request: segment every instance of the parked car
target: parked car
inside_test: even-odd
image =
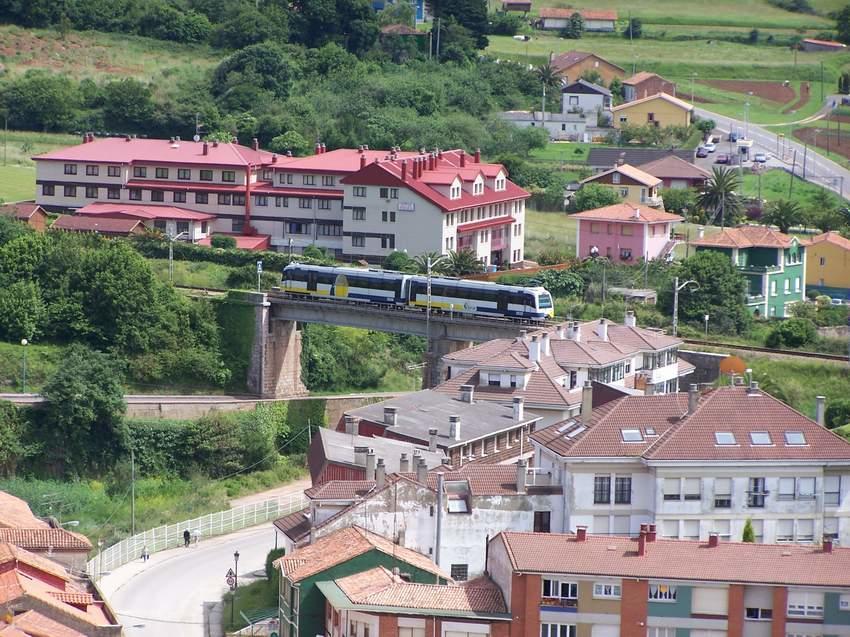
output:
[[[708,141],[714,144],[718,144],[722,142],[721,136],[717,135],[714,135],[710,136]]]
[[[728,154],[722,153],[721,153],[717,155],[715,159],[715,163],[720,164],[727,164],[730,162],[730,158]]]
[[[754,156],[753,161],[759,163],[766,163],[768,159],[767,155],[764,153],[759,152],[761,153],[756,153]]]
[[[839,306],[844,305],[844,301],[842,299],[833,297],[830,301],[832,306]]]
[[[708,156],[709,152],[704,146],[699,146],[696,152],[696,157],[701,158],[709,157]]]
[[[739,137],[739,133],[735,131],[731,131],[729,135],[729,141],[734,143],[738,141]]]
[[[710,153],[714,153],[716,150],[716,144],[710,141],[703,144],[703,148],[704,148]]]

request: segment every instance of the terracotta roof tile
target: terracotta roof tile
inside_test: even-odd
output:
[[[18,547],[13,544],[0,542],[0,565],[14,560],[24,563],[32,567],[69,582],[70,576],[66,569],[52,560]]]
[[[28,503],[22,499],[0,490],[0,528],[4,527],[11,528],[49,528],[48,523],[36,517],[32,512]]]
[[[662,179],[710,179],[711,173],[694,164],[684,160],[674,155],[670,155],[644,164],[639,167],[642,171]]]
[[[724,228],[718,232],[690,242],[692,246],[741,248],[760,247],[786,248],[790,247],[795,239],[794,237],[787,235],[766,226],[755,226],[748,225],[735,228]],[[807,242],[797,240],[800,245],[806,245]]]
[[[20,220],[27,220],[38,211],[44,212],[43,208],[39,205],[33,202],[20,202],[10,204],[0,205],[0,216],[13,216]]]
[[[591,56],[596,57],[604,62],[623,72],[622,68],[592,53],[574,50],[565,52],[557,55],[552,58],[550,62],[552,66],[560,72],[567,70],[576,64]],[[571,16],[573,11],[569,12]]]
[[[394,544],[389,540],[357,526],[353,526],[335,532],[320,539],[313,544],[295,550],[290,555],[279,558],[275,563],[286,577],[293,582],[297,582],[361,555],[374,550],[393,556],[400,561],[445,579],[451,579],[427,557],[409,549]]]
[[[127,218],[103,218],[99,216],[60,215],[51,226],[51,230],[79,231],[126,235],[143,226],[142,222],[137,219]]]
[[[354,500],[365,496],[374,488],[376,483],[371,480],[332,480],[312,487],[304,491],[305,496],[314,500]]]
[[[14,616],[12,627],[18,630],[20,634],[29,637],[85,637],[83,633],[62,624],[33,610],[30,610]],[[1,637],[7,637],[7,633],[0,631]],[[0,626],[3,625],[2,619],[0,619]],[[8,633],[10,637],[15,633]]]
[[[596,182],[601,178],[614,173],[618,173],[649,187],[657,186],[662,182],[659,178],[628,164],[623,164],[583,179],[580,184]],[[632,204],[614,204],[616,205],[585,212],[610,211],[606,214],[618,214],[615,218],[626,221],[631,219],[640,220],[640,216],[635,217],[635,211],[640,211],[640,207]],[[577,213],[571,216],[579,218],[593,218],[583,213]],[[658,220],[681,220],[681,216],[674,219],[667,219],[661,216]],[[657,210],[662,215],[673,217],[677,216]],[[651,220],[645,217],[644,221]]]
[[[638,84],[647,80],[655,78],[664,79],[657,74],[645,71],[641,71],[626,79],[622,80],[623,84],[633,85]]]
[[[78,215],[101,216],[116,218],[128,218],[152,220],[157,219],[170,219],[202,221],[216,219],[214,215],[172,206],[149,204],[115,203],[103,202],[92,202],[75,211]]]
[[[675,580],[688,580],[785,585],[847,587],[850,568],[850,549],[834,548],[832,553],[824,553],[819,546],[721,542],[715,548],[696,541],[672,540],[658,540],[646,544],[646,555],[637,555],[637,538],[588,535],[583,543],[570,534],[503,532],[492,541],[503,541],[515,570],[528,573],[549,573]]]
[[[575,213],[569,216],[579,219],[607,221],[632,221],[638,223],[674,222],[683,220],[681,216],[654,209],[648,206],[642,206],[625,202],[601,208]],[[656,178],[652,177],[653,183],[661,181]],[[591,177],[584,181],[591,182],[595,177]],[[612,172],[620,169],[611,169]]]
[[[839,232],[831,231],[816,236],[810,239],[809,240],[809,245],[814,245],[825,242],[830,243],[850,252],[850,239],[845,238]]]
[[[691,111],[694,109],[693,105],[683,100],[662,92],[619,105],[612,108],[612,112],[617,112],[651,100],[661,99],[684,110]]]
[[[62,528],[0,528],[0,542],[8,542],[24,549],[32,551],[53,549],[58,550],[73,550],[87,552],[92,549],[92,544],[85,536],[71,532]]]

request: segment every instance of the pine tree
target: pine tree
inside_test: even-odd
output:
[[[755,543],[755,538],[754,531],[751,519],[747,518],[743,531],[742,540],[744,542]]]

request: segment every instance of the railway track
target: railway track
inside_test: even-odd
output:
[[[768,354],[775,354],[802,358],[826,360],[844,362],[848,360],[847,355],[840,355],[806,351],[796,350],[773,349],[764,347],[725,343],[695,339],[682,339],[686,344],[710,347],[725,348]]]

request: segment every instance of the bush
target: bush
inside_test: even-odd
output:
[[[489,33],[493,35],[500,35],[515,36],[523,24],[523,19],[519,16],[499,12],[490,14],[489,19]]]
[[[771,331],[766,340],[766,346],[771,348],[792,347],[799,347],[814,342],[817,337],[817,333],[815,325],[812,321],[806,318],[790,318],[781,322]]]
[[[224,249],[235,249],[237,246],[237,242],[235,238],[231,236],[225,235],[214,235],[211,239],[211,245],[213,248]]]
[[[827,428],[834,429],[845,425],[850,424],[850,399],[846,398],[838,398],[828,403],[825,414],[825,423]]]
[[[229,288],[238,289],[254,290],[257,286],[257,278],[256,265],[248,264],[232,271],[227,276],[226,283]],[[277,272],[264,270],[261,275],[260,286],[262,290],[269,290],[273,287],[279,285],[281,280],[281,275]]]
[[[266,555],[265,568],[266,577],[271,581],[274,577],[277,571],[273,566],[273,562],[286,554],[285,549],[281,548],[273,549]]]

